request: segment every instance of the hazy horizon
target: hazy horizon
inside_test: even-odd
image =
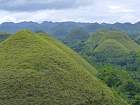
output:
[[[44,21],[46,20],[40,22],[34,21],[21,21],[19,22],[7,21],[0,23],[0,24],[9,23],[16,23],[14,24],[22,23],[26,22],[24,23],[28,22],[27,23],[33,22],[31,23],[36,23],[41,24],[45,22],[58,23],[65,23],[69,22],[78,23],[86,23],[84,24],[88,23],[91,24],[89,23],[93,24],[97,24],[95,23],[100,24],[118,24],[116,23],[124,24],[128,24],[126,23],[131,24],[135,24],[140,23],[140,21],[137,21],[133,23],[131,22],[111,22],[113,23],[109,22],[111,23],[107,22],[85,22],[71,21],[46,21],[48,20]]]

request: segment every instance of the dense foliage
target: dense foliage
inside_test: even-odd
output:
[[[94,61],[99,64],[111,64],[123,67],[124,68],[133,70],[135,69],[139,69],[139,58],[140,46],[130,38],[129,38],[127,34],[123,32],[113,31],[99,31],[95,33],[87,40],[82,48],[84,48],[79,52],[83,55],[89,60],[92,61]]]
[[[93,65],[97,67],[97,70],[99,70],[98,77],[103,80],[106,84],[118,93],[126,100],[130,103],[134,105],[139,105],[140,101],[139,97],[140,93],[140,46],[133,40],[124,32],[116,31],[102,30],[94,33],[85,41],[78,45],[81,45],[79,46],[74,48],[68,44],[68,45],[84,57],[89,62]]]
[[[119,94],[130,103],[134,105],[139,105],[140,103],[140,82],[134,80],[129,73],[125,70],[118,68],[116,68],[110,65],[104,65],[106,66],[102,66],[98,67],[99,73],[96,75],[101,79],[105,82],[105,83]]]

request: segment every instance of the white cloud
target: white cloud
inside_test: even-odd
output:
[[[134,10],[126,7],[121,6],[111,5],[110,7],[109,5],[110,12],[113,13],[130,13],[134,12]]]
[[[108,7],[113,10],[120,9],[122,7],[113,5]]]
[[[140,1],[134,0],[116,0],[118,1],[110,0],[73,0],[69,2],[66,1],[68,0],[48,0],[48,3],[52,3],[60,1],[62,2],[58,5],[54,5],[53,3],[53,8],[55,9],[41,9],[41,10],[36,8],[36,10],[32,11],[14,11],[6,10],[1,10],[0,19],[0,23],[7,21],[17,22],[26,21],[33,21],[37,22],[48,21],[67,21],[94,22],[110,22],[108,23],[117,22],[130,22],[135,23],[133,22],[139,21],[140,17],[140,9],[139,4],[140,6]],[[27,0],[19,0],[15,0],[19,2],[16,4],[26,4]],[[73,8],[72,3],[79,5],[78,6],[77,8]],[[63,8],[59,9],[56,9],[55,6],[57,6],[61,7],[62,5],[64,6]],[[34,2],[35,4],[35,0],[28,0],[30,4],[31,3]],[[40,0],[40,3],[44,3],[45,5],[45,1],[44,0]],[[64,7],[68,7],[70,6],[72,8],[64,8]],[[34,6],[30,8],[31,9],[33,9]],[[5,0],[0,0],[0,2],[3,1]],[[11,1],[10,0],[6,0],[9,1]],[[37,0],[36,3],[38,3]],[[24,8],[24,7],[25,6],[21,7]],[[77,2],[72,2],[75,1]],[[1,7],[1,3],[0,5]]]

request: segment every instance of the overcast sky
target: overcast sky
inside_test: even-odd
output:
[[[99,23],[105,22],[109,23],[122,22],[130,22],[134,23],[138,21],[140,21],[140,1],[138,0],[0,0],[0,23],[7,22],[13,22],[30,21],[39,22],[39,23],[43,21],[56,21],[58,22],[63,21],[67,21],[86,22],[101,22]]]

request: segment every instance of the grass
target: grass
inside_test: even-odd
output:
[[[104,30],[102,31],[98,31],[92,35],[90,37],[85,43],[80,52],[80,54],[86,58],[89,62],[93,64],[93,63],[102,64],[112,64],[118,66],[120,66],[124,68],[128,68],[128,64],[129,66],[133,60],[133,59],[137,59],[132,56],[134,55],[138,56],[140,51],[140,46],[127,35],[126,33],[118,31],[112,31]]]
[[[0,46],[0,101],[1,105],[127,105],[127,103],[122,100],[117,94],[117,96],[103,83],[94,76],[96,74],[96,70],[76,53],[59,42],[53,39],[48,36],[44,36],[43,34],[36,34],[29,31],[24,30],[17,33],[1,43]]]
[[[113,43],[117,43],[115,42],[119,43],[116,47],[119,45],[119,46],[123,46],[130,51],[139,51],[140,48],[139,45],[138,45],[130,38],[129,37],[126,33],[117,31],[110,31],[106,30],[104,31],[99,31],[95,33],[92,35],[91,36],[88,40],[87,42],[86,40],[85,50],[89,49],[90,51],[91,49],[91,53],[96,47],[100,46],[100,44],[101,44],[107,41],[107,40],[111,41],[112,39]],[[110,46],[111,48],[111,45],[115,45],[114,44],[110,44]]]
[[[94,52],[97,53],[99,52],[100,54],[100,52],[108,54],[109,56],[113,56],[117,54],[119,56],[121,56],[121,54],[128,54],[129,53],[129,49],[124,46],[124,45],[113,39],[108,39],[106,40],[99,45],[99,46],[95,48]]]

